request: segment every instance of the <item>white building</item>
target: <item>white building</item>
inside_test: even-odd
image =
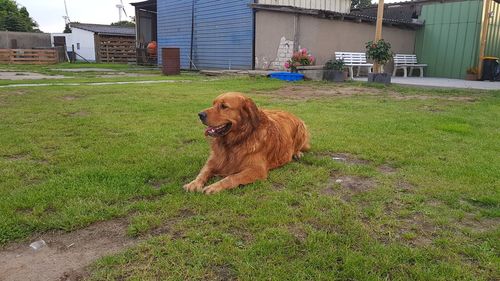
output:
[[[124,49],[129,47],[126,41],[134,40],[134,48],[135,46],[135,28],[95,24],[70,23],[72,33],[55,33],[51,34],[51,39],[53,46],[61,45],[61,40],[64,40],[68,52],[74,50],[77,54],[76,59],[79,61],[88,60],[86,61],[97,62],[103,61],[103,51],[103,47],[106,47],[104,41],[116,38],[122,38],[125,43]],[[111,62],[107,53],[106,55],[105,62]]]

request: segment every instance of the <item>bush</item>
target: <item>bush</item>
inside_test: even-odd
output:
[[[376,42],[372,41],[367,42],[366,45],[366,52],[367,58],[371,59],[380,65],[384,65],[386,63],[392,58],[393,54],[390,49],[391,49],[391,44],[382,39]]]
[[[325,65],[325,69],[331,70],[342,71],[344,70],[345,64],[343,60],[341,59],[331,59],[333,60],[329,60]]]

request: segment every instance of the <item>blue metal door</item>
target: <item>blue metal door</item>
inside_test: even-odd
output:
[[[253,11],[249,4],[254,1],[244,0],[195,0],[194,10],[193,59],[195,66],[200,69],[251,69],[253,64],[253,50],[254,22]]]
[[[191,61],[196,69],[251,69],[253,65],[253,52],[254,20],[253,11],[249,4],[254,1],[248,0],[158,0],[157,4],[158,14],[158,33],[159,61],[161,65],[161,48],[170,47],[180,47],[181,69],[189,69]]]

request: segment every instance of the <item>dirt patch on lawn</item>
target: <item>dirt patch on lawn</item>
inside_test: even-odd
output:
[[[71,101],[81,98],[77,96],[67,95],[60,98],[65,101]]]
[[[323,194],[328,195],[339,195],[343,200],[348,201],[354,196],[361,193],[366,192],[375,188],[376,187],[376,183],[374,179],[368,177],[364,177],[349,175],[342,175],[335,171],[331,173],[331,175],[327,187],[323,190]]]
[[[283,98],[295,100],[305,100],[314,98],[333,97],[346,97],[362,95],[380,95],[386,93],[383,90],[371,88],[355,87],[342,87],[334,86],[336,87],[306,86],[287,86],[270,93],[268,92],[256,92],[262,94],[269,94]]]
[[[385,175],[389,175],[397,173],[398,171],[397,169],[387,164],[381,164],[377,169],[379,172]]]
[[[171,182],[171,180],[167,178],[162,178],[164,179],[150,179],[145,182],[153,188],[156,189],[161,189],[161,187]]]
[[[470,216],[466,216],[465,218],[458,222],[459,226],[462,228],[466,228],[471,229],[475,232],[480,232],[478,233],[487,232],[493,230],[499,226],[500,226],[500,219],[498,218],[480,218],[482,219],[474,218],[471,214]]]
[[[32,241],[44,240],[47,245],[36,251],[29,247],[29,243],[17,243],[8,246],[0,252],[0,272],[2,272],[0,280],[4,281],[25,280],[80,280],[86,276],[86,272],[85,268],[95,260],[103,256],[113,254],[137,243],[139,240],[131,238],[126,235],[127,221],[122,219],[108,221],[95,223],[87,228],[68,233],[56,232],[48,233],[38,236]]]
[[[280,99],[297,100],[304,100],[329,97],[341,97],[364,96],[382,96],[398,100],[441,100],[463,102],[474,102],[479,99],[475,97],[465,96],[448,96],[426,95],[404,95],[391,90],[354,86],[321,86],[299,85],[289,85],[272,92],[267,92],[257,91],[256,94],[265,94],[279,97]]]
[[[328,157],[337,162],[343,163],[349,165],[368,165],[372,162],[349,153],[319,153],[318,156]]]

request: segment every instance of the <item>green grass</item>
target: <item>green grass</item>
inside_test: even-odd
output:
[[[30,88],[0,89],[0,243],[5,245],[51,229],[74,230],[98,221],[121,217],[129,218],[129,236],[146,236],[161,226],[166,231],[119,254],[101,259],[91,267],[90,280],[205,280],[209,279],[276,280],[498,280],[500,259],[500,93],[391,87],[370,87],[357,83],[342,85],[303,82],[296,85],[320,87],[364,87],[364,92],[381,91],[379,95],[364,95],[295,99],[272,95],[273,91],[288,84],[265,79],[241,78],[206,81],[201,77],[194,77],[192,83]],[[240,91],[248,93],[262,107],[288,110],[303,118],[311,131],[313,149],[303,159],[271,172],[268,180],[213,196],[185,193],[180,186],[194,178],[208,156],[209,148],[195,114],[210,105],[213,98],[224,91]],[[374,186],[362,192],[349,192],[333,182],[332,174],[369,179]],[[364,161],[351,165],[333,161],[328,153],[348,153]],[[393,173],[383,173],[378,169],[382,164],[397,168]],[[475,101],[449,100],[452,97],[472,97]],[[394,92],[410,98],[396,100]],[[432,96],[428,99],[411,98],[416,95]],[[150,183],[162,181],[160,189]]]

